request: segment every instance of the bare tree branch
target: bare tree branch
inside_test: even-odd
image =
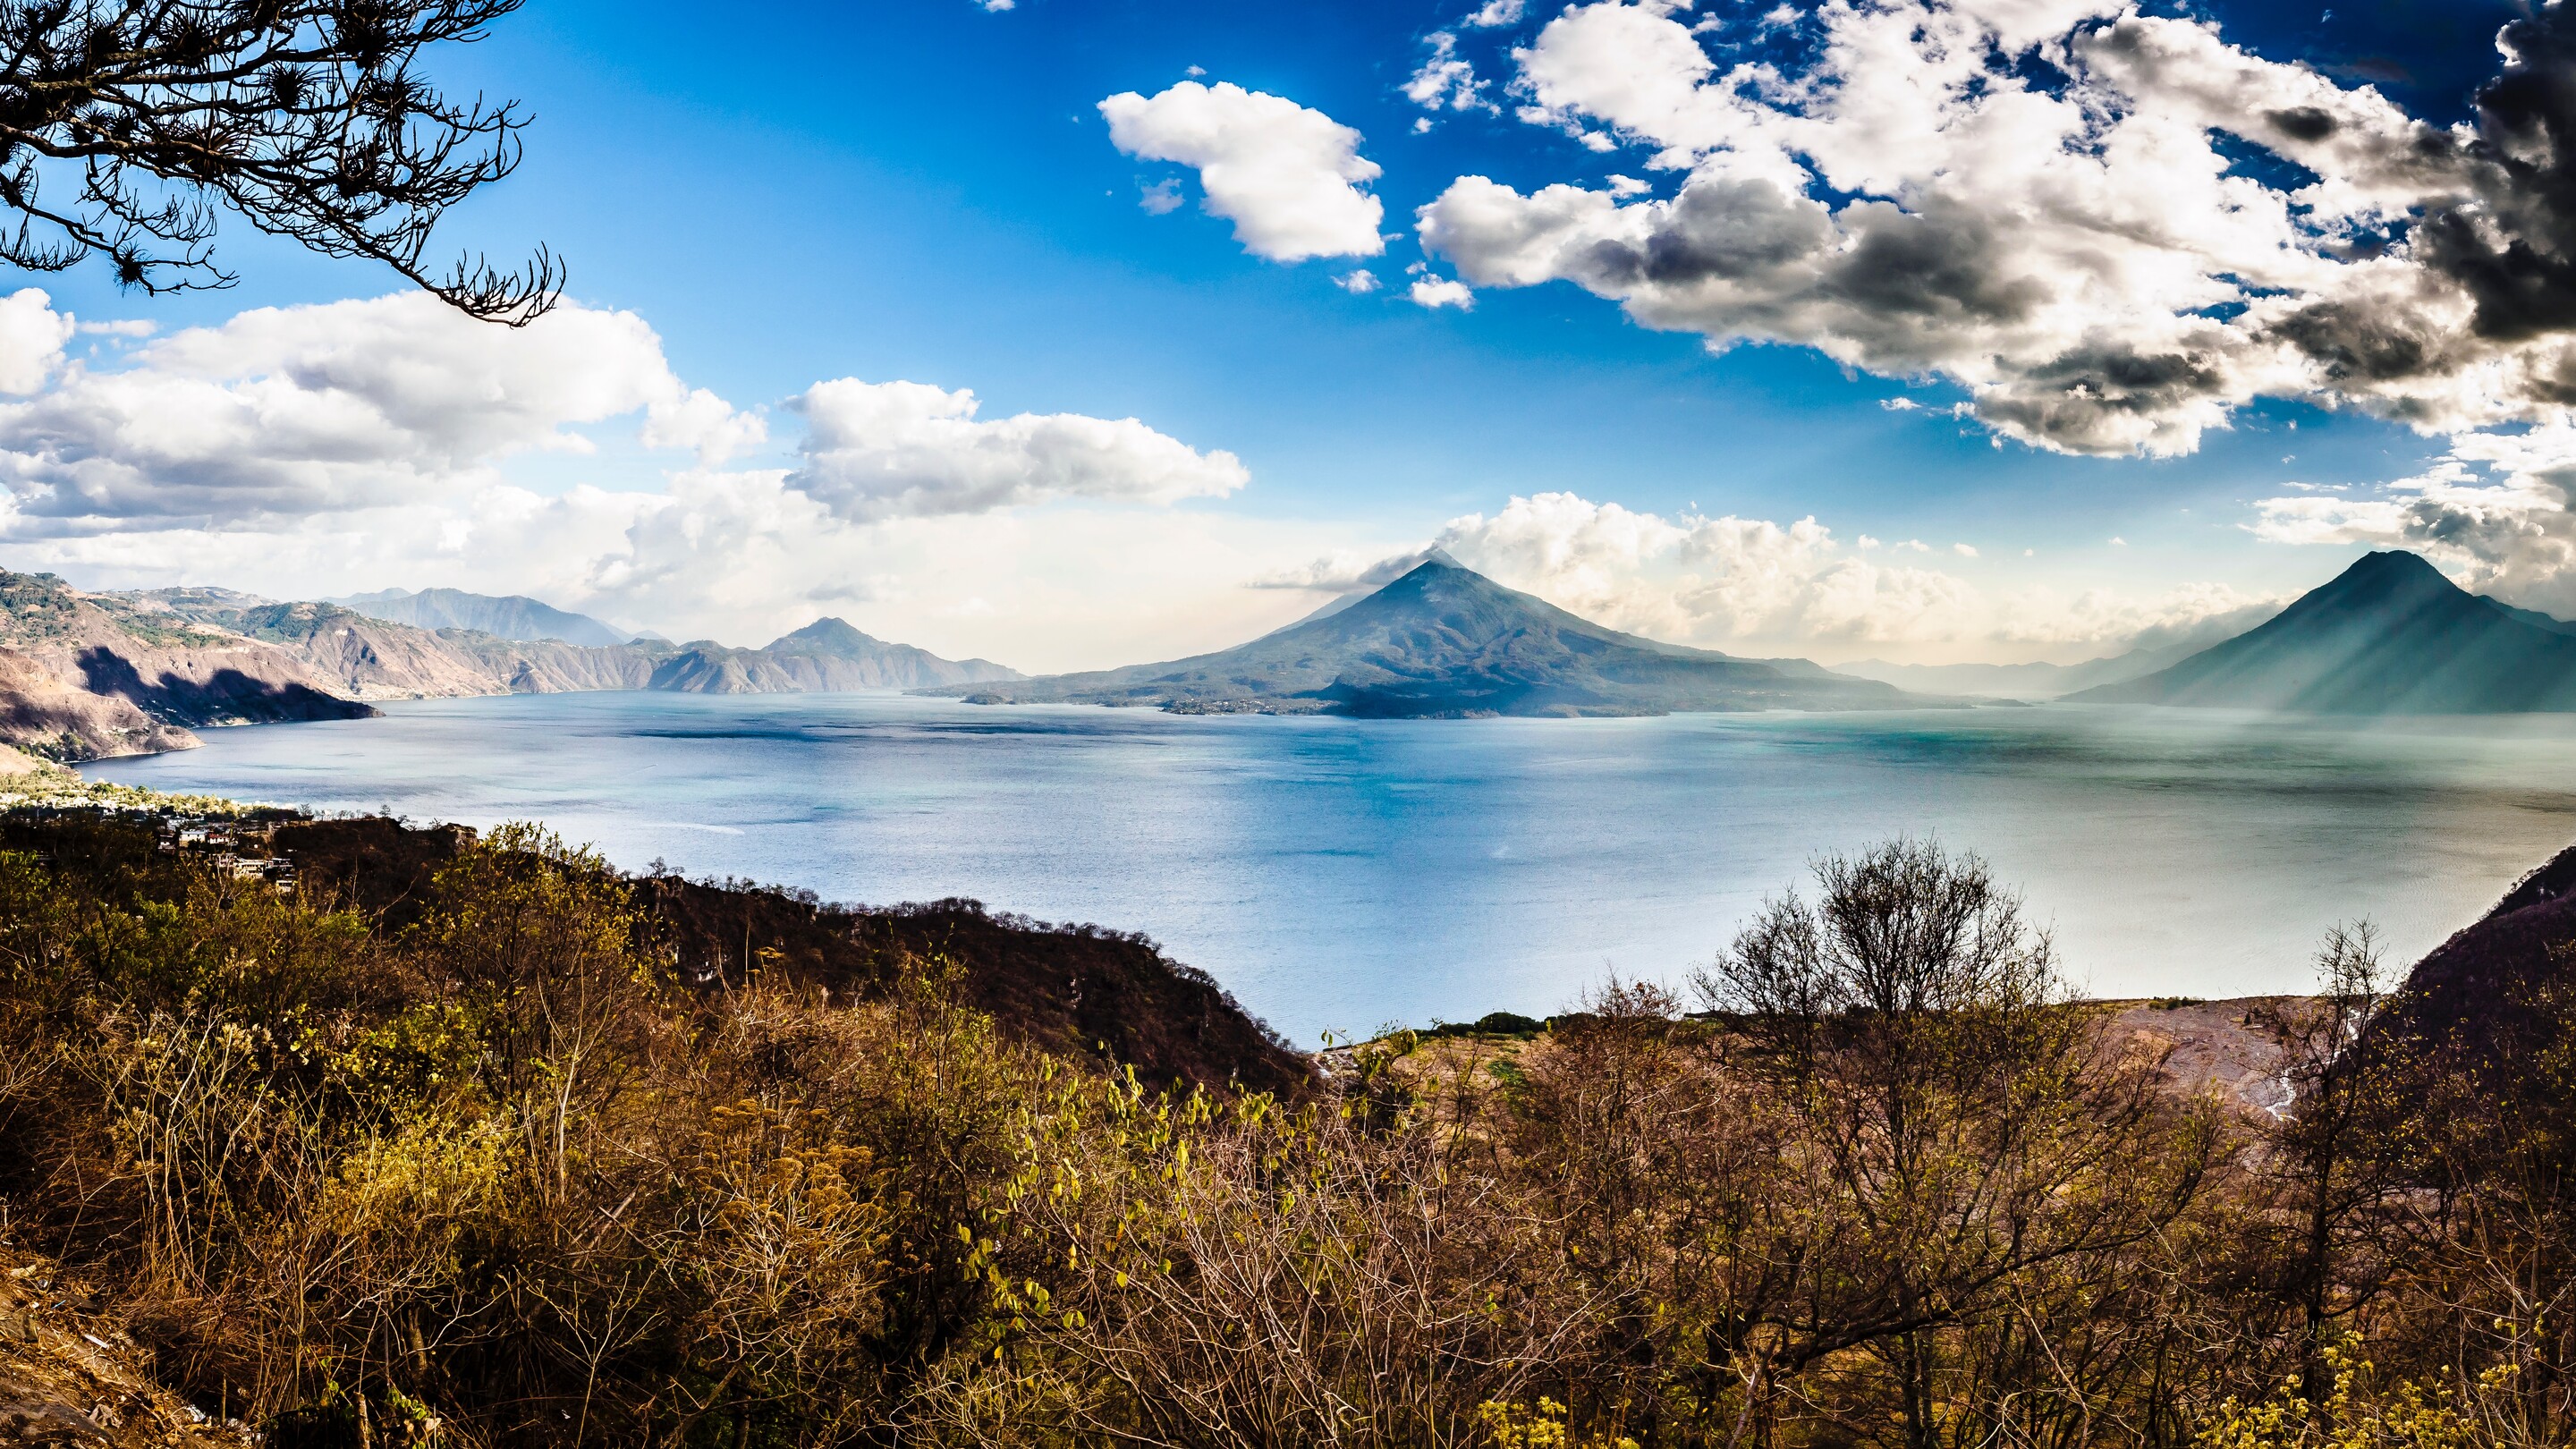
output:
[[[526,117],[514,103],[453,102],[415,70],[424,48],[474,42],[524,0],[0,0],[0,203],[21,215],[15,230],[0,230],[0,262],[51,273],[104,253],[122,284],[153,294],[230,286],[237,278],[213,260],[218,207],[229,207],[259,229],[333,257],[372,258],[472,316],[518,327],[552,309],[566,279],[560,260],[541,245],[524,268],[504,271],[478,255],[443,269],[425,259],[433,229],[448,209],[516,169]]]

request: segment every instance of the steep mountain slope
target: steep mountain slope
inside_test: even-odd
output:
[[[626,643],[630,636],[590,616],[562,610],[527,596],[489,596],[444,587],[413,591],[394,589],[328,600],[374,618],[431,630],[461,629],[522,642],[550,640],[585,646],[613,646]]]
[[[2456,933],[2415,965],[2392,1009],[2391,1023],[2434,1040],[2458,1030],[2480,1036],[2506,1025],[2528,1008],[2530,993],[2539,988],[2576,979],[2576,962],[2566,954],[2576,938],[2576,847],[2571,847],[2515,885],[2488,914]]]
[[[329,684],[285,648],[207,627],[117,596],[82,594],[51,574],[0,574],[0,741],[54,760],[76,760],[190,747],[193,727],[365,717],[374,709],[332,693]]]
[[[930,691],[996,702],[1062,702],[1157,706],[1182,712],[1333,712],[1374,717],[1456,717],[1480,715],[1628,715],[1779,708],[1886,708],[1933,703],[1879,683],[1834,675],[1804,660],[1755,661],[1650,641],[1595,625],[1436,555],[1360,602],[1220,653],[1108,671],[1051,677],[1000,688],[946,687]]]
[[[2576,635],[2532,623],[2524,612],[2462,590],[2411,552],[2369,554],[2264,625],[2152,675],[2071,695],[2075,702],[2129,702],[2353,714],[2489,713],[2576,710]]]
[[[328,602],[273,603],[224,613],[210,620],[251,638],[281,646],[342,693],[358,699],[395,699],[478,696],[502,692],[489,672],[432,632],[383,621]]]

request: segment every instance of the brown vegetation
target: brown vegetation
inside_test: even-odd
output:
[[[2328,991],[2266,1020],[2298,1098],[2278,1120],[2184,1091],[2114,1010],[2066,999],[2045,942],[1975,862],[1906,843],[1822,866],[1817,898],[1779,900],[1707,972],[1697,1002],[1614,983],[1543,1034],[1400,1036],[1354,1049],[1326,1091],[1253,1092],[1173,1056],[1155,1083],[979,974],[1123,944],[968,912],[832,913],[790,896],[623,876],[530,830],[479,841],[354,822],[279,830],[304,867],[286,892],[68,824],[13,827],[0,867],[0,1195],[9,1237],[91,1275],[100,1307],[196,1405],[261,1422],[275,1443],[1792,1446],[2545,1445],[2569,1443],[2576,1008],[2538,991],[2506,1045],[2372,1035],[2381,1008],[2367,936],[2330,942]]]

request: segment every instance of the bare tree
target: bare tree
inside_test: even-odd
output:
[[[2184,1213],[2199,1192],[2214,1146],[2205,1122],[2156,1091],[2157,1065],[2104,1034],[2101,1013],[2070,1001],[2046,937],[2023,922],[2018,901],[1975,856],[1954,856],[1928,841],[1898,839],[1855,857],[1830,856],[1816,863],[1819,900],[1775,899],[1697,983],[1706,1001],[1749,1047],[1747,1065],[1795,1118],[1796,1155],[1809,1181],[1803,1225],[1773,1251],[1801,1265],[1797,1291],[1765,1309],[1769,1363],[1785,1375],[1858,1353],[1881,1368],[1810,1406],[1852,1436],[1876,1438],[1891,1425],[1902,1449],[1937,1449],[1947,1436],[1983,1443],[2000,1429],[1981,1418],[2018,1397],[1960,1384],[1958,1333],[2015,1313],[2032,1284],[2069,1274],[2095,1292],[2114,1281],[2128,1252]]]
[[[2398,1084],[2401,1066],[2369,1028],[2387,997],[2381,940],[2372,922],[2330,927],[2315,957],[2319,990],[2315,997],[2275,1003],[2254,1014],[2284,1047],[2283,1078],[2292,1095],[2285,1114],[2269,1130],[2274,1170],[2286,1180],[2301,1237],[2292,1257],[2290,1286],[2302,1318],[2302,1395],[2311,1404],[2324,1403],[2333,1382],[2323,1351],[2332,1346],[2335,1326],[2372,1297],[2378,1276],[2363,1247],[2377,1235],[2368,1217],[2401,1186],[2390,1154],[2406,1111]]]
[[[523,0],[0,0],[0,202],[19,215],[14,232],[0,224],[0,261],[40,272],[62,271],[99,252],[110,257],[120,283],[151,293],[229,286],[236,278],[213,261],[218,206],[231,208],[259,229],[335,257],[373,258],[472,316],[521,326],[552,307],[564,275],[543,247],[523,270],[503,272],[477,256],[439,272],[424,258],[433,228],[447,209],[516,168],[524,116],[513,103],[451,102],[418,71],[425,48],[473,41]]]

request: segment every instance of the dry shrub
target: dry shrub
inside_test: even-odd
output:
[[[0,855],[0,1223],[109,1283],[174,1384],[295,1444],[1044,1445],[2065,1449],[2296,1444],[2563,1447],[2576,1432],[2576,1008],[2500,1055],[2372,1056],[2371,1111],[2320,1168],[2314,1138],[2356,1078],[2313,1071],[2290,1124],[2263,1134],[2182,1099],[2058,983],[2048,946],[1975,861],[1909,842],[1822,866],[1816,900],[1777,900],[1710,970],[1700,1013],[1658,986],[1609,982],[1543,1034],[1392,1036],[1313,1100],[1158,1090],[1006,1036],[938,961],[886,960],[893,997],[855,1007],[757,976],[686,990],[613,871],[538,831],[512,830],[459,852],[390,931],[323,898],[250,888],[150,857],[86,872]],[[2338,1397],[2277,1392],[2310,1353],[2321,1300],[2360,1362]]]

